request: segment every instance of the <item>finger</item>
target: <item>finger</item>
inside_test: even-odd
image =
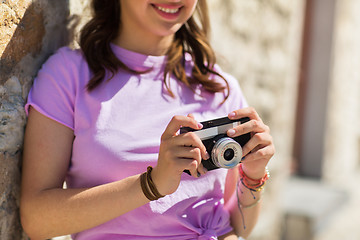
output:
[[[257,146],[264,146],[271,145],[273,142],[273,140],[270,134],[266,133],[255,133],[251,138],[242,148],[243,152],[243,156],[245,156],[250,152],[254,150]]]
[[[228,136],[233,137],[239,136],[244,134],[253,132],[257,133],[262,132],[266,132],[268,128],[262,121],[256,120],[253,119],[253,120],[248,121],[239,125],[234,128],[228,130],[227,133]]]
[[[187,147],[181,147],[177,152],[177,156],[180,161],[186,159],[186,161],[190,160],[198,162],[197,163],[196,171],[191,171],[189,172],[193,175],[192,176],[198,175],[196,176],[198,177],[207,173],[207,169],[203,166],[202,161],[201,152],[199,148]],[[191,167],[194,167],[192,164]]]
[[[195,177],[197,177],[197,169],[201,162],[200,151],[198,148],[188,147],[178,147],[173,145],[169,150],[165,156],[164,154],[165,158],[169,161],[173,163],[171,164],[172,168],[174,168],[179,169],[181,173],[185,170],[189,170],[191,175]]]
[[[269,161],[272,156],[274,155],[275,151],[275,149],[273,145],[272,144],[264,147],[260,148],[255,151],[251,152],[245,156],[245,158],[241,161],[244,162],[250,162],[260,160],[264,160]]]
[[[187,159],[189,159],[196,160],[200,166],[200,164],[202,159],[201,154],[201,152],[199,148],[193,147],[179,147],[176,149],[175,156],[176,158]]]
[[[233,111],[232,112],[228,114],[228,118],[234,120],[239,119],[245,117],[249,117],[250,119],[254,119],[260,121],[262,121],[255,109],[252,107],[248,107],[246,108],[240,109]]]
[[[202,125],[199,123],[194,119],[190,117],[182,116],[174,116],[169,123],[166,128],[161,138],[162,140],[167,138],[172,137],[177,135],[177,133],[181,127],[189,127],[197,130],[202,128]]]
[[[194,115],[191,113],[190,113],[186,116],[191,118],[194,119],[195,119]]]
[[[201,152],[201,157],[206,160],[210,157],[206,150],[206,148],[200,138],[193,132],[187,132],[189,133],[185,133],[180,136],[176,137],[177,138],[173,140],[177,142],[176,144],[179,146],[190,146],[199,148]]]
[[[205,175],[208,171],[203,165],[202,163],[201,163],[198,168],[198,173],[199,171],[200,175]]]
[[[198,170],[199,164],[197,160],[185,158],[177,158],[179,159],[177,160],[182,162],[184,167],[183,168],[184,170],[188,170],[193,177],[198,178],[199,176]]]

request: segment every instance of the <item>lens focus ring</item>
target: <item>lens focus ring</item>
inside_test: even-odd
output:
[[[239,143],[234,140],[233,139],[228,137],[224,137],[217,141],[214,146],[212,150],[211,154],[213,161],[213,162],[217,167],[230,169],[231,168],[235,167],[238,163],[240,163],[242,155],[242,149]]]

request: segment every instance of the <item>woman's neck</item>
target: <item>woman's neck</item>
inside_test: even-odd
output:
[[[154,36],[150,37],[151,36],[141,36],[141,34],[136,34],[135,31],[130,34],[126,34],[122,33],[112,42],[115,44],[123,48],[128,50],[146,55],[160,56],[166,54],[169,48],[173,41],[174,35],[165,36],[165,37]]]

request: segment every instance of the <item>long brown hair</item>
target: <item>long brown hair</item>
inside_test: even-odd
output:
[[[187,86],[192,89],[193,84],[199,83],[207,90],[211,92],[219,92],[226,91],[225,101],[229,95],[229,85],[225,78],[214,70],[214,66],[216,62],[215,54],[209,43],[208,39],[209,29],[210,29],[208,11],[206,0],[199,0],[194,14],[175,34],[174,40],[167,53],[168,58],[164,72],[164,82],[170,95],[174,96],[166,80],[169,74],[173,74],[176,78]],[[80,46],[84,54],[93,75],[86,88],[90,91],[96,88],[104,80],[107,69],[114,76],[119,69],[122,69],[134,73],[140,73],[131,69],[118,59],[112,51],[110,44],[118,35],[121,23],[121,5],[119,0],[92,0],[93,18],[83,27],[80,37]],[[190,53],[194,62],[191,76],[187,76],[184,67],[184,56],[185,52]],[[224,80],[225,85],[213,80],[211,75],[216,75],[220,77]]]

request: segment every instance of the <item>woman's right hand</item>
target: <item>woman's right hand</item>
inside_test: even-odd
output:
[[[201,163],[201,159],[208,159],[209,157],[205,147],[199,137],[194,132],[189,132],[182,134],[178,134],[180,127],[189,127],[199,131],[203,126],[195,120],[193,116],[190,114],[187,116],[174,116],[169,123],[161,137],[161,141],[157,166],[153,170],[151,175],[154,182],[160,193],[164,195],[170,194],[176,191],[180,183],[181,176],[184,170],[189,170],[193,177],[199,177],[199,174],[203,175],[207,172]]]

